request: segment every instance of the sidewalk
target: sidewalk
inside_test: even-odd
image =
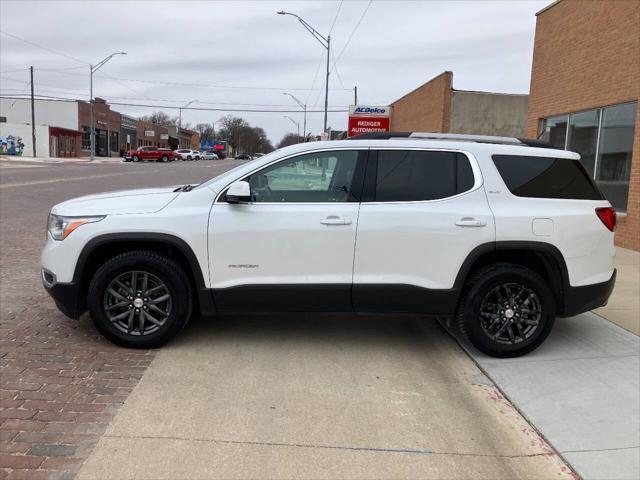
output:
[[[3,161],[33,163],[85,163],[122,163],[123,161],[121,157],[96,157],[92,162],[89,157],[60,157],[56,158],[48,157],[30,157],[10,156],[2,155],[0,158]]]
[[[640,336],[640,252],[617,247],[616,250],[616,260],[617,276],[615,288],[607,306],[598,309],[594,311],[597,314],[633,333]]]

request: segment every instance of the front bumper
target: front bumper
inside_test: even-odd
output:
[[[43,285],[48,294],[53,298],[59,310],[68,317],[74,319],[78,319],[82,312],[79,300],[79,289],[77,283],[57,283],[53,274],[43,268],[42,275]]]
[[[565,317],[572,316],[606,305],[609,298],[614,288],[617,274],[617,270],[615,268],[610,279],[602,283],[577,287],[568,287],[565,292],[564,310],[561,316]]]

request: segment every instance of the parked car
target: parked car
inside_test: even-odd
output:
[[[64,313],[75,319],[87,309],[100,332],[113,342],[128,347],[158,347],[180,332],[195,310],[205,317],[225,313],[288,312],[349,312],[428,315],[447,319],[479,350],[495,357],[514,357],[535,350],[550,333],[556,317],[572,316],[605,305],[615,284],[614,245],[615,211],[589,176],[576,153],[554,149],[542,142],[505,137],[408,133],[367,134],[352,140],[304,143],[283,148],[198,185],[101,193],[55,204],[48,217],[48,239],[42,255],[42,283]]]
[[[252,160],[252,158],[250,155],[246,154],[239,154],[235,156],[234,159],[239,160]]]
[[[219,157],[215,152],[211,151],[204,151],[203,153],[202,151],[201,158],[204,160],[217,160],[220,158]]]
[[[143,146],[133,150],[127,151],[124,158],[127,161],[137,162],[142,161],[157,161],[166,162],[176,160],[176,156],[172,150],[167,148],[161,148],[153,146]]]
[[[191,149],[179,149],[174,151],[182,160],[200,160],[201,156],[199,151]]]

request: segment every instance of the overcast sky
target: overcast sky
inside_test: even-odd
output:
[[[4,95],[28,91],[28,71],[15,71],[34,65],[36,94],[87,99],[89,95],[88,66],[80,62],[95,63],[115,51],[126,51],[129,55],[115,57],[94,76],[94,95],[115,102],[180,106],[194,99],[193,107],[229,109],[291,109],[294,113],[255,113],[183,110],[183,122],[213,122],[228,113],[243,117],[253,125],[262,126],[274,142],[297,128],[283,115],[289,115],[302,125],[303,114],[295,112],[296,104],[282,92],[292,93],[312,110],[321,111],[324,107],[325,50],[293,17],[274,14],[281,9],[298,14],[325,36],[331,31],[332,51],[331,65],[338,60],[330,78],[329,109],[344,110],[353,102],[353,86],[357,86],[359,104],[386,105],[445,70],[454,71],[454,89],[528,93],[535,25],[535,13],[551,1],[381,1],[252,1],[248,2],[128,1],[34,1],[0,0],[0,92]],[[323,113],[308,113],[308,130],[318,134],[322,131]],[[152,112],[153,108],[113,105],[114,110],[137,116]],[[329,125],[336,129],[346,129],[347,113],[329,113]],[[13,35],[46,48],[29,44],[8,35]],[[173,116],[178,110],[164,110]]]

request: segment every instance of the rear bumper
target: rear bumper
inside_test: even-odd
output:
[[[616,279],[617,271],[614,269],[612,276],[608,281],[602,283],[578,287],[568,287],[565,292],[564,310],[561,316],[572,316],[606,305],[607,302],[614,288]]]

